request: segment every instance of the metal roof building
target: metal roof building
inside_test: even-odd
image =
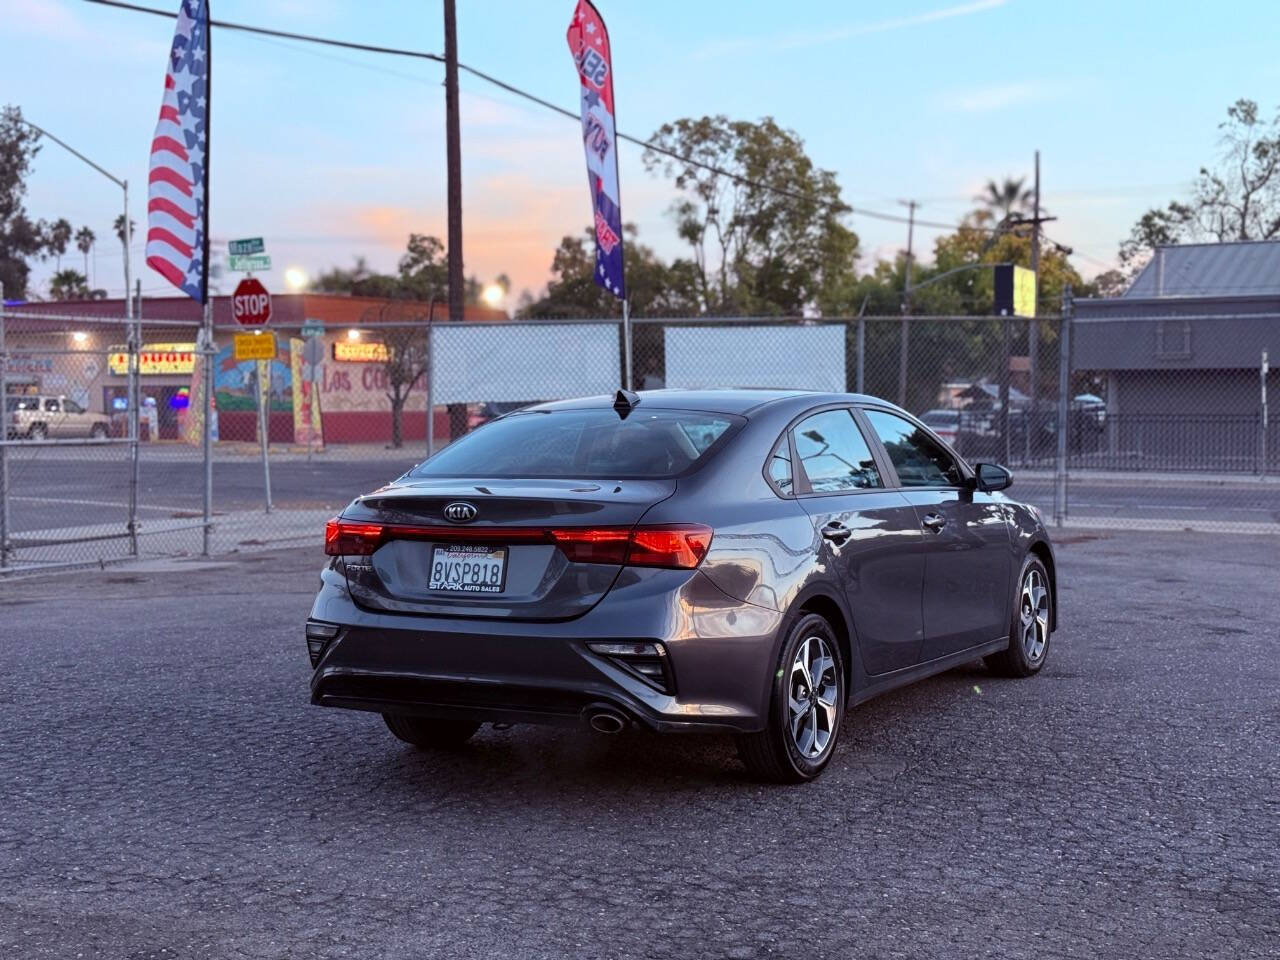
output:
[[[1273,358],[1280,356],[1280,241],[1162,246],[1121,297],[1076,300],[1071,354],[1078,387],[1107,398],[1106,463],[1118,465],[1153,466],[1195,456],[1228,469],[1251,470],[1260,466],[1264,350]],[[1280,381],[1274,367],[1266,381],[1271,398],[1280,395]],[[1271,417],[1271,433],[1276,434],[1276,416]],[[1271,459],[1276,457],[1276,442],[1271,442]]]

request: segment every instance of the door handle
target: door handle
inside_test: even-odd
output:
[[[838,544],[842,543],[851,536],[852,531],[842,523],[838,521],[832,521],[821,527],[821,533],[824,538],[830,540],[834,543]]]
[[[936,513],[926,515],[922,521],[922,525],[936,532],[940,531],[947,523],[946,519],[942,516]]]

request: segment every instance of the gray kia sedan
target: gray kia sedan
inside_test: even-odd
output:
[[[741,758],[753,775],[795,783],[816,777],[833,756],[846,710],[880,693],[982,656],[997,675],[1027,677],[1043,668],[1057,612],[1054,555],[1038,510],[1005,497],[1012,475],[1000,465],[967,463],[906,411],[871,396],[759,390],[662,390],[540,404],[507,414],[453,443],[388,486],[357,498],[326,529],[327,566],[307,625],[312,703],[380,712],[394,736],[424,749],[457,746],[485,723],[577,723],[608,735],[630,726],[659,731],[728,731],[736,736]]]

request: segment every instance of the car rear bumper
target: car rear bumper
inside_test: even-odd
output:
[[[311,702],[317,705],[496,722],[586,725],[594,712],[613,711],[635,726],[665,732],[704,730],[751,731],[763,728],[779,613],[728,598],[702,575],[653,570],[648,587],[613,592],[587,614],[572,621],[537,623],[388,614],[362,609],[351,600],[341,574],[327,570],[309,622],[338,628],[332,639],[310,641],[315,669],[311,680]],[[586,644],[594,640],[661,643],[669,661],[671,689],[664,692],[616,660],[593,652]],[[673,603],[682,615],[670,616]]]

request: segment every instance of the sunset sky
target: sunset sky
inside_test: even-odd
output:
[[[619,129],[646,137],[668,119],[714,113],[749,119],[769,115],[800,134],[816,164],[836,171],[846,200],[856,207],[901,214],[900,199],[918,199],[921,217],[952,223],[964,215],[985,178],[1029,174],[1033,149],[1042,149],[1045,206],[1061,219],[1047,233],[1077,249],[1076,266],[1090,276],[1113,260],[1117,243],[1144,208],[1181,196],[1189,179],[1218,151],[1216,125],[1237,96],[1256,98],[1270,117],[1280,102],[1279,14],[1270,0],[1233,2],[1229,19],[1198,2],[1045,2],[1041,0],[925,0],[809,4],[598,0],[612,37]],[[262,235],[274,260],[273,290],[287,265],[316,272],[364,254],[377,268],[392,269],[411,229],[444,237],[443,67],[434,63],[321,48],[220,30],[213,37],[211,233],[216,240]],[[10,103],[134,185],[133,217],[144,224],[148,148],[158,106],[173,21],[69,0],[1,0],[0,103]],[[462,95],[466,270],[484,280],[506,271],[520,290],[542,288],[558,238],[584,229],[591,216],[577,124],[463,74]],[[576,109],[577,82],[564,37],[574,0],[458,0],[460,60],[558,103]],[[431,0],[212,0],[215,18],[370,43],[442,51],[440,4]],[[115,296],[121,291],[120,249],[110,227],[121,206],[117,188],[51,143],[44,146],[29,185],[28,214],[89,225],[99,236],[92,279]],[[621,145],[622,213],[664,257],[684,252],[666,213],[676,194],[669,183],[644,171],[637,146]],[[849,221],[862,238],[863,268],[905,244],[905,227],[854,215]],[[169,293],[162,278],[143,269],[144,292]],[[927,258],[936,230],[922,230],[918,253]],[[35,271],[39,288],[53,269],[52,261]],[[83,263],[73,250],[62,265]],[[177,2],[141,1],[175,10]]]

